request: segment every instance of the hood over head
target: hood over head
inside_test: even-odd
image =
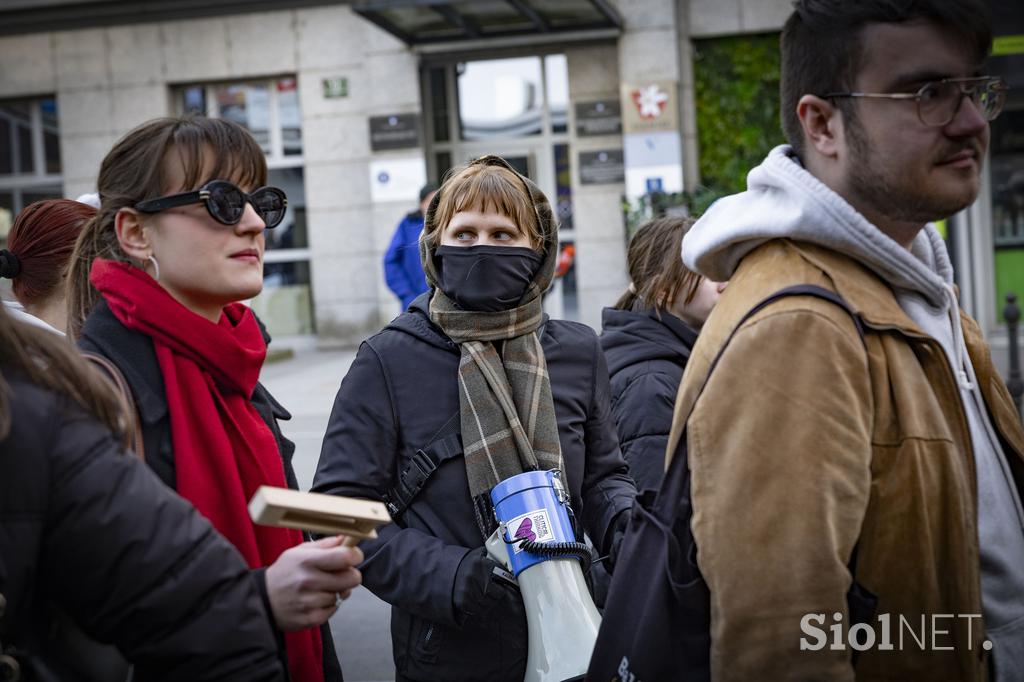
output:
[[[626,367],[643,362],[657,360],[666,360],[682,365],[688,360],[692,348],[697,338],[697,332],[670,313],[662,313],[660,321],[652,309],[639,311],[605,308],[602,312],[602,329],[600,340],[610,374],[614,374]]]
[[[558,223],[548,199],[535,183],[521,174],[504,159],[495,155],[486,155],[470,162],[468,166],[495,166],[504,168],[512,172],[522,184],[525,195],[529,197],[538,221],[538,228],[543,240],[541,249],[542,261],[532,283],[528,287],[524,299],[543,295],[552,283],[559,255],[558,240]],[[432,291],[440,286],[436,260],[436,249],[429,246],[427,241],[421,237],[420,242],[420,257],[426,280]],[[434,195],[428,206],[424,219],[424,235],[433,233],[437,229],[444,227],[436,224],[436,213],[442,198],[450,188],[447,181]]]

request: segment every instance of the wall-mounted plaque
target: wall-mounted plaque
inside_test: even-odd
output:
[[[586,151],[579,152],[579,165],[580,183],[584,185],[605,184],[614,184],[621,183],[625,180],[623,149],[618,149],[608,150]]]
[[[418,114],[395,114],[391,115],[370,117],[369,121],[370,131],[370,145],[372,151],[380,151],[420,147],[420,118]]]
[[[620,101],[613,99],[600,100],[576,103],[575,110],[576,134],[581,137],[607,135],[617,135],[622,133],[622,119]]]

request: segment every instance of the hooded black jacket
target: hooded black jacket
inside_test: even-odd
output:
[[[57,613],[67,614],[94,639],[115,644],[134,665],[134,680],[206,680],[273,681],[286,679],[259,593],[240,554],[187,503],[168,489],[132,455],[124,454],[107,429],[65,399],[4,370],[10,391],[11,431],[0,443],[0,591],[7,604],[0,617],[0,650],[11,649],[23,665],[22,680],[73,679],[78,658],[63,645],[70,641],[56,636]]]
[[[663,313],[660,320],[653,310],[631,311],[605,308],[602,315],[602,332],[600,338],[611,377],[612,410],[621,447],[638,489],[643,490],[659,487],[663,476],[666,448],[671,427],[676,396],[687,360],[697,337],[697,332],[671,314]]]
[[[135,400],[141,422],[147,464],[168,487],[175,490],[176,480],[170,418],[162,376],[151,337],[129,329],[118,320],[105,302],[101,300],[90,314],[83,326],[78,344],[79,348],[102,355],[111,361],[122,372]],[[291,462],[296,445],[282,435],[278,421],[291,419],[291,414],[258,382],[250,400],[275,437],[282,459],[287,486],[293,489],[299,488]],[[325,682],[340,682],[343,678],[328,624],[321,625]],[[272,614],[266,591],[265,568],[251,570],[252,577],[263,598],[267,613]],[[276,629],[282,660],[286,661],[283,634]],[[269,343],[269,337],[261,324],[265,339]]]
[[[361,568],[365,585],[392,607],[392,636],[397,673],[402,680],[520,682],[524,678],[527,635],[522,601],[515,592],[484,615],[467,617],[456,609],[456,576],[463,557],[484,544],[473,513],[464,461],[459,455],[440,464],[398,523],[380,529],[378,539],[361,543],[366,559]],[[382,331],[363,343],[339,390],[327,431],[313,487],[314,491],[381,500],[410,464],[414,453],[450,428],[458,432],[459,408],[457,377],[460,349],[428,319],[426,293]],[[599,550],[604,550],[615,515],[631,507],[635,492],[610,419],[607,371],[595,333],[587,326],[571,322],[548,320],[539,331],[547,365],[573,509]]]

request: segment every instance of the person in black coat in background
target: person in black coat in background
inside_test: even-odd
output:
[[[488,557],[482,543],[496,525],[488,506],[490,485],[526,469],[561,469],[576,518],[603,553],[626,520],[636,494],[610,420],[608,374],[595,332],[580,323],[546,319],[540,301],[551,282],[558,253],[557,226],[544,193],[500,158],[489,155],[459,170],[443,184],[427,211],[421,256],[431,287],[385,329],[363,343],[336,396],[313,486],[313,491],[388,501],[396,523],[382,528],[378,538],[361,543],[366,559],[360,567],[366,587],[392,606],[392,638],[398,680],[521,682],[525,674],[527,636],[524,607],[518,590],[494,576],[498,564]],[[511,393],[508,402],[491,401],[491,391]],[[496,476],[479,478],[479,462]],[[513,446],[510,432],[524,435]],[[534,456],[537,464],[518,466]]]
[[[85,366],[61,338],[12,319],[0,309],[0,678],[30,681],[85,679],[98,661],[83,660],[70,648],[77,640],[61,636],[68,618],[88,635],[116,646],[134,666],[134,680],[204,680],[275,681],[287,679],[278,660],[276,643],[258,591],[241,556],[194,508],[160,483],[134,455],[124,452],[110,431],[119,428],[119,404],[95,370]]]
[[[687,269],[681,260],[681,240],[693,221],[686,217],[666,216],[648,222],[636,232],[628,248],[629,288],[614,306],[603,310],[601,343],[611,376],[612,410],[621,447],[639,491],[659,487],[663,475],[666,449],[676,396],[686,363],[699,331],[726,285],[707,280]]]

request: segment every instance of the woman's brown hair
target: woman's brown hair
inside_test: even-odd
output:
[[[116,435],[120,435],[123,427],[121,404],[107,382],[98,372],[87,365],[62,336],[14,320],[0,305],[0,357],[2,364],[0,371],[0,439],[6,438],[11,427],[9,403],[12,392],[2,372],[15,371],[38,386],[65,396],[110,428]]]
[[[437,194],[436,206],[422,236],[432,253],[440,243],[442,231],[459,211],[494,211],[510,218],[527,237],[532,248],[539,251],[543,248],[545,237],[542,233],[534,203],[527,191],[522,178],[506,166],[471,163],[461,169],[457,169],[445,180]]]
[[[96,257],[132,263],[119,245],[115,229],[115,217],[120,210],[133,207],[139,202],[160,197],[172,192],[193,190],[214,179],[230,180],[240,185],[254,188],[266,184],[267,169],[264,155],[258,144],[242,126],[227,120],[188,116],[155,119],[139,126],[120,139],[102,161],[97,182],[101,205],[97,214],[82,230],[72,256],[68,276],[68,334],[76,339],[85,320],[98,300],[99,294],[91,285],[88,275]],[[165,162],[172,150],[183,171],[184,188],[169,188]]]
[[[703,277],[686,268],[681,257],[681,243],[683,237],[695,221],[691,218],[678,216],[663,216],[647,222],[638,229],[630,242],[627,257],[631,286],[620,298],[613,307],[620,310],[635,310],[653,308],[659,315],[672,308],[680,295],[685,303],[692,302]]]

